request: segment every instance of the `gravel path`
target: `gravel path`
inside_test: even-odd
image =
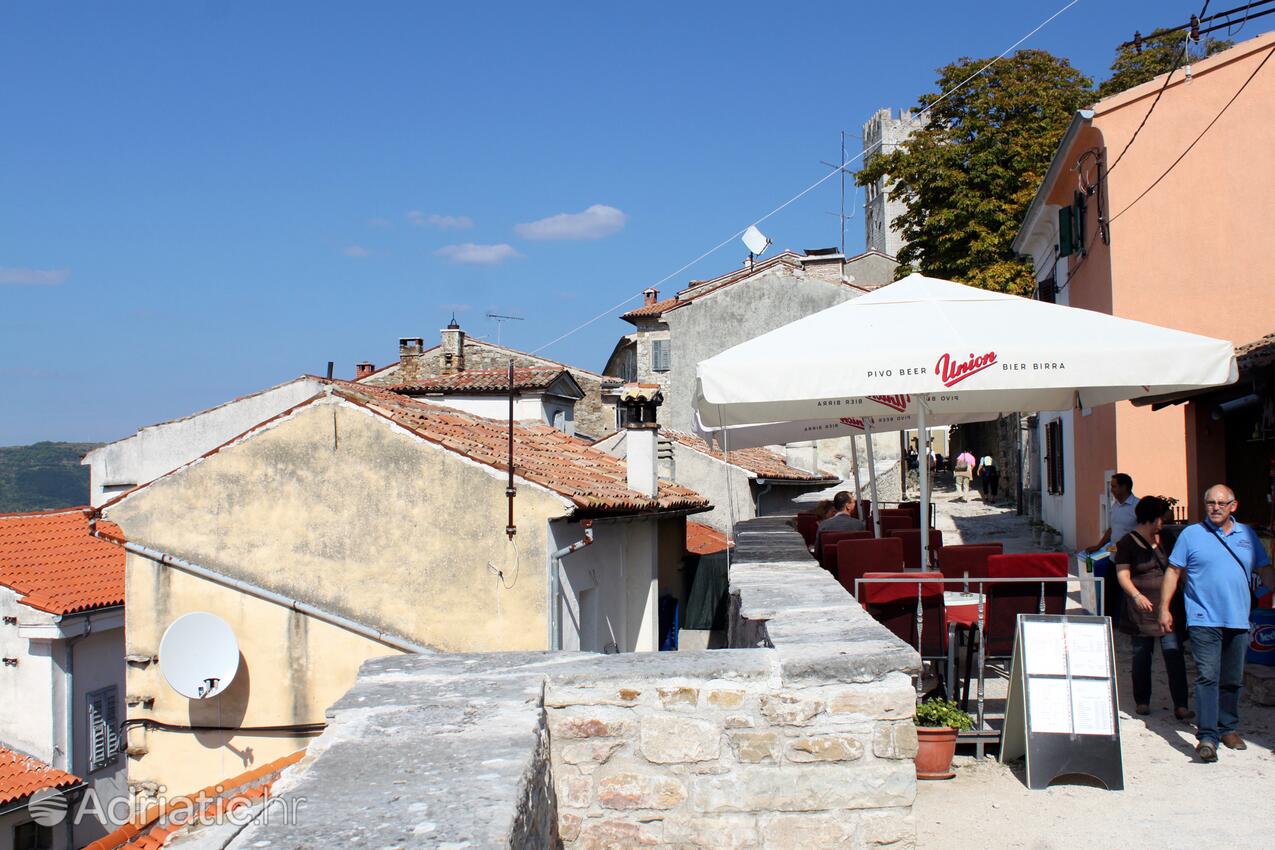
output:
[[[1117,635],[1121,733],[1126,787],[1121,793],[1081,784],[1056,784],[1043,791],[1028,791],[1021,766],[1011,768],[992,760],[958,755],[954,780],[920,783],[914,811],[920,850],[988,848],[1155,848],[1161,850],[1266,846],[1271,829],[1271,797],[1275,782],[1275,709],[1241,702],[1241,733],[1250,744],[1245,752],[1221,749],[1218,763],[1206,766],[1193,759],[1194,728],[1173,718],[1161,658],[1154,660],[1152,714],[1144,718],[1132,714],[1128,637]],[[1041,551],[1032,545],[1026,519],[1008,510],[983,504],[977,497],[966,503],[952,502],[953,493],[941,478],[934,497],[938,508],[937,524],[949,544],[991,538],[1005,540],[1007,551]],[[1004,681],[989,681],[989,695],[1004,696]],[[1188,677],[1193,682],[1194,670],[1188,661]]]

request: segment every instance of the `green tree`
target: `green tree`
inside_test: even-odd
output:
[[[1017,259],[1010,248],[1027,208],[1048,167],[1058,142],[1076,110],[1093,99],[1092,81],[1062,59],[1043,51],[1023,50],[998,62],[940,101],[936,92],[919,98],[921,108],[935,104],[906,143],[885,154],[871,155],[856,179],[865,186],[885,177],[887,190],[907,208],[895,221],[906,243],[899,256],[902,267],[988,289],[1029,295],[1035,286],[1030,265]],[[938,70],[937,92],[951,90],[987,64],[990,60],[963,58]]]
[[[1134,46],[1118,47],[1111,67],[1112,75],[1098,87],[1098,98],[1104,98],[1136,86],[1169,72],[1183,63],[1183,41],[1186,34],[1182,31],[1167,33],[1162,29],[1155,31],[1143,39],[1141,53]],[[1233,45],[1232,41],[1216,40],[1205,36],[1199,46],[1192,46],[1191,52],[1197,58],[1209,56]]]

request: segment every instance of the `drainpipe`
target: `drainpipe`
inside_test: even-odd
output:
[[[582,521],[584,536],[581,540],[554,551],[550,556],[550,588],[548,625],[549,631],[549,649],[555,651],[562,649],[559,627],[559,605],[561,590],[560,562],[562,558],[595,542],[591,519]]]
[[[419,654],[433,654],[434,650],[384,631],[367,626],[342,616],[241,580],[227,576],[182,558],[100,532],[96,526],[98,515],[96,509],[87,510],[89,531],[91,535],[160,564],[175,568],[208,581],[278,605],[408,653]]]
[[[75,774],[74,758],[74,695],[73,662],[75,645],[84,640],[91,634],[92,618],[91,614],[85,618],[85,632],[80,635],[67,639],[65,650],[64,680],[65,698],[65,718],[66,732],[64,752],[66,773]],[[75,846],[73,830],[73,818],[68,816],[65,821],[67,848]]]

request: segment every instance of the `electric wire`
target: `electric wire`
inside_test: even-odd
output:
[[[743,235],[749,227],[760,224],[782,211],[843,171],[846,166],[874,152],[883,143],[879,141],[842,162],[840,167],[834,169],[776,207],[682,266],[645,288],[655,288],[690,268]],[[1070,0],[1067,3],[991,60],[933,101],[916,112],[909,120],[913,124],[919,123],[921,117],[976,78],[981,75],[1019,46],[1078,3],[1081,0]],[[536,354],[567,338],[639,297],[640,293],[629,297],[610,308],[535,349],[529,353]]]
[[[1182,51],[1178,54],[1178,58],[1173,67],[1166,75],[1164,82],[1148,110],[1125,146],[1115,160],[1107,170],[1108,176],[1118,166],[1121,160],[1132,146],[1158,104],[1169,84],[1174,74],[1181,65],[1188,52],[1190,40],[1189,36],[1184,42]],[[1206,0],[1197,18],[1202,18],[1206,12],[1211,0]]]
[[[1110,218],[1112,223],[1135,205],[1154,189],[1191,151],[1203,138],[1242,93],[1275,53],[1275,47],[1272,48],[1230,99],[1197,136],[1166,170],[1159,175],[1148,187],[1118,213]]]

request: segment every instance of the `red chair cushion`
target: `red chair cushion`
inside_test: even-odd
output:
[[[915,579],[919,581],[895,582],[876,584],[861,584],[864,605],[886,604],[898,602],[915,601],[917,594],[917,583],[921,584],[922,597],[941,596],[944,591],[943,576],[937,570],[905,574],[908,579]],[[887,578],[896,579],[900,577],[899,572],[872,572],[862,575],[861,579]]]
[[[882,516],[880,520],[880,525],[883,536],[893,530],[914,528],[911,516]]]
[[[902,540],[888,537],[879,539],[864,539],[842,540],[837,545],[837,577],[842,586],[853,595],[855,579],[874,571],[903,571],[904,565]]]
[[[819,562],[823,567],[835,574],[837,565],[836,546],[841,540],[870,539],[874,535],[869,531],[845,531],[841,532],[826,532],[819,538],[822,551],[817,553]]]
[[[992,555],[987,558],[988,577],[1067,577],[1069,557],[1064,553],[1025,553],[1027,554]]]
[[[888,536],[897,537],[903,541],[904,551],[905,567],[910,570],[922,570],[920,546],[920,528],[911,528],[909,529],[893,529],[888,532]],[[942,532],[931,528],[929,542],[930,552],[932,563],[936,552],[942,551],[943,543]]]
[[[990,556],[1003,554],[1003,543],[991,543],[989,544],[961,544],[945,546],[938,550],[938,563],[939,571],[948,578],[979,577],[986,577],[988,573],[987,561]]]

